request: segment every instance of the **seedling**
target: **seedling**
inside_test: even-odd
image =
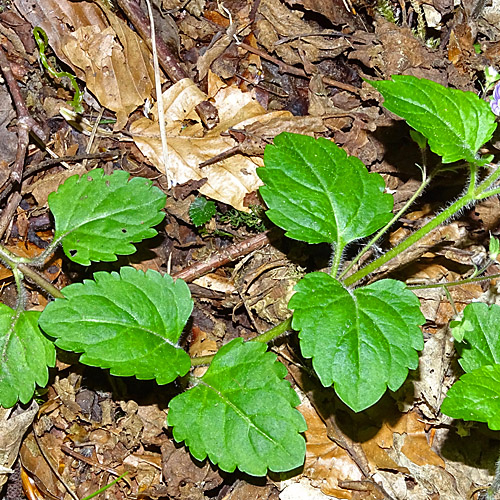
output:
[[[55,238],[43,254],[34,260],[19,257],[0,246],[0,259],[12,269],[18,290],[17,308],[0,305],[2,363],[0,367],[0,403],[6,407],[31,400],[36,385],[46,386],[49,366],[55,365],[55,347],[81,353],[81,363],[108,369],[113,375],[152,379],[163,385],[188,375],[190,388],[170,401],[168,420],[176,440],[185,443],[199,461],[207,457],[225,471],[239,470],[255,476],[295,469],[304,463],[306,422],[297,409],[299,398],[285,379],[286,369],[264,345],[291,328],[298,332],[302,356],[309,359],[322,385],[332,388],[349,407],[358,412],[375,404],[388,389],[397,390],[418,363],[418,352],[424,344],[420,327],[424,320],[417,297],[403,282],[386,278],[364,286],[363,279],[467,207],[500,193],[500,169],[477,151],[491,138],[497,124],[488,104],[473,93],[444,88],[436,83],[407,76],[395,76],[389,81],[370,82],[384,95],[386,108],[407,120],[420,147],[425,148],[425,138],[431,151],[442,157],[442,166],[461,161],[469,179],[463,195],[404,241],[358,270],[343,264],[346,247],[359,239],[372,237],[360,256],[398,219],[432,178],[424,173],[422,187],[398,214],[392,214],[393,202],[379,173],[369,173],[362,162],[326,139],[283,133],[265,150],[264,167],[257,171],[265,185],[259,190],[268,207],[267,216],[291,238],[311,244],[329,243],[333,252],[330,273],[312,272],[300,280],[289,303],[292,318],[248,342],[238,337],[225,345],[212,357],[191,360],[179,341],[194,306],[186,283],[151,270],[144,272],[125,266],[118,272],[96,272],[92,279],[57,290],[32,270],[42,265],[60,243],[68,259],[87,267],[91,262],[116,260],[118,254],[132,254],[137,243],[156,234],[154,228],[163,218],[164,194],[146,179],[132,178],[120,170],[107,177],[99,168],[81,177],[71,177],[48,199],[55,221]],[[461,365],[466,373],[451,390],[442,408],[451,417],[487,422],[491,429],[500,429],[500,344],[496,328],[500,320],[500,307],[474,303],[466,307],[463,318],[454,323]],[[55,297],[42,313],[25,310],[23,277],[29,277]],[[187,374],[193,365],[212,363],[202,378]],[[498,253],[498,243],[493,240],[491,255]],[[484,275],[469,280],[485,280]]]
[[[33,30],[33,34],[39,50],[40,61],[49,74],[57,78],[61,78],[65,77],[69,79],[74,90],[74,97],[69,103],[73,108],[76,113],[80,114],[84,111],[82,106],[83,94],[80,90],[76,81],[76,77],[70,73],[64,71],[58,72],[50,65],[45,54],[45,51],[48,45],[48,39],[44,30],[40,27],[35,27]]]

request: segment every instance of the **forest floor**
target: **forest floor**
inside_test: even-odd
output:
[[[165,220],[157,227],[158,235],[137,245],[138,253],[87,268],[68,261],[60,248],[40,272],[58,289],[90,277],[97,270],[114,271],[125,265],[169,273],[188,282],[195,304],[183,344],[191,357],[211,355],[236,336],[250,339],[290,317],[287,303],[298,280],[308,271],[327,270],[332,254],[328,244],[309,246],[287,238],[265,218],[256,168],[262,166],[264,147],[283,131],[330,139],[383,178],[397,210],[409,200],[422,182],[420,150],[410,137],[407,124],[382,107],[382,97],[365,81],[405,74],[484,96],[485,68],[500,68],[500,2],[437,0],[369,0],[351,4],[350,0],[152,0],[167,120],[168,172],[163,161],[157,114],[147,9],[145,1],[0,0],[0,64],[5,77],[0,89],[0,235],[2,246],[29,258],[42,252],[55,231],[46,200],[68,177],[101,167],[107,174],[119,169],[152,180],[167,196]],[[169,399],[180,391],[179,383],[160,387],[153,381],[114,377],[101,370],[78,363],[78,356],[60,350],[46,391],[38,391],[35,404],[0,411],[0,465],[16,472],[0,474],[4,499],[82,499],[126,471],[128,475],[97,498],[190,499],[339,499],[480,500],[493,480],[500,436],[483,424],[454,421],[438,411],[446,392],[460,374],[448,327],[456,311],[492,292],[495,283],[483,282],[449,288],[453,305],[443,289],[417,290],[425,318],[420,365],[397,392],[389,392],[370,409],[355,414],[311,373],[309,361],[301,358],[296,332],[274,341],[269,347],[288,370],[288,379],[302,400],[299,408],[308,424],[306,462],[299,470],[256,478],[237,472],[226,474],[208,461],[196,462],[184,445],[175,443],[166,422]],[[500,202],[495,197],[463,212],[459,218],[438,229],[400,261],[390,263],[383,275],[413,284],[454,282],[469,275],[480,257],[486,255],[490,236],[500,233]],[[461,194],[467,181],[466,170],[440,175],[379,244],[381,251],[394,245]],[[42,64],[32,30],[39,25],[49,37],[45,53],[51,66],[75,75],[83,96],[83,118],[69,117],[74,91],[69,79],[52,77]],[[209,221],[195,227],[189,214],[192,202],[201,196],[215,201],[216,213]],[[0,266],[0,301],[12,308],[16,303],[16,288],[11,271]],[[42,310],[50,299],[34,285],[27,289],[27,309]],[[431,153],[426,160],[430,172],[439,159]],[[500,266],[493,262],[487,272],[499,272]]]

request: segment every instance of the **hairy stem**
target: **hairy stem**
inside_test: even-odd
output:
[[[0,245],[0,260],[6,264],[12,271],[17,284],[17,280],[16,273],[22,273],[22,275],[28,278],[37,285],[55,298],[64,298],[63,294],[47,280],[41,275],[26,264],[31,263],[30,260],[16,255],[8,250],[4,246]],[[21,300],[19,296],[17,300]],[[18,294],[19,292],[19,285],[18,287]]]
[[[344,285],[349,286],[357,282],[376,270],[403,252],[416,243],[434,229],[442,224],[475,199],[468,193],[442,212],[420,229],[412,234],[406,239],[383,255],[378,258],[366,266],[344,280]]]
[[[480,276],[468,278],[451,282],[441,283],[432,283],[420,285],[407,285],[408,288],[414,290],[425,289],[440,288],[444,286],[448,287],[459,286],[467,284],[474,283],[489,281],[500,278],[500,273],[491,275]]]
[[[22,272],[24,276],[28,277],[28,278],[42,289],[55,298],[65,298],[61,291],[54,286],[40,274],[25,264],[19,264],[18,269]]]
[[[284,321],[280,323],[266,332],[257,336],[250,340],[256,342],[267,343],[273,340],[287,331],[291,329],[292,316]],[[209,364],[212,362],[215,355],[208,355],[206,356],[202,356],[191,358],[191,366],[197,366]]]
[[[337,277],[341,263],[342,254],[344,249],[344,246],[341,247],[339,243],[337,241],[337,244],[332,245],[333,247],[333,259],[331,267],[330,275],[335,278]]]
[[[20,312],[25,310],[26,302],[26,294],[24,286],[22,282],[23,276],[19,269],[13,266],[12,271],[15,280],[17,291],[17,296],[16,311]]]
[[[342,273],[338,279],[341,279],[358,263],[362,256],[366,254],[369,250],[382,235],[404,214],[413,203],[422,193],[432,180],[433,176],[431,174],[428,178],[423,171],[423,176],[422,183],[414,194],[396,214],[392,218],[384,227],[380,229],[370,241],[366,244],[349,265]]]
[[[291,329],[292,318],[290,317],[281,323],[272,328],[266,332],[255,337],[251,341],[259,342],[263,343],[267,343],[273,340],[279,336],[285,333],[286,331]]]
[[[420,229],[415,232],[395,247],[366,266],[348,277],[344,281],[345,286],[350,286],[372,273],[419,241],[423,237],[455,215],[466,206],[478,199],[483,187],[489,180],[491,176],[476,188],[477,171],[477,167],[471,165],[471,175],[469,185],[466,194],[460,198]],[[491,175],[493,176],[497,175],[497,170]]]

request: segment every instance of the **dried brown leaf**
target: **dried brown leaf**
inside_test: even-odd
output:
[[[32,193],[37,201],[39,208],[44,207],[47,203],[48,194],[57,190],[60,184],[61,184],[68,178],[77,174],[82,175],[88,171],[81,165],[69,170],[65,170],[51,174],[49,174],[39,179],[32,184],[27,186],[23,185],[22,194]]]
[[[199,189],[202,194],[231,205],[239,210],[248,211],[243,203],[245,195],[257,189],[262,184],[256,173],[256,167],[263,165],[261,158],[254,156],[235,155],[200,169],[198,165],[237,145],[233,137],[220,135],[231,128],[242,129],[248,125],[270,117],[288,117],[290,113],[283,111],[268,113],[253,97],[253,93],[244,93],[237,88],[224,86],[217,91],[213,98],[219,114],[219,124],[210,131],[205,131],[194,109],[197,104],[208,98],[190,79],[184,79],[169,88],[163,95],[165,111],[169,162],[169,173],[176,184],[207,177],[207,182]],[[156,105],[152,110],[153,120],[142,118],[132,124],[130,130],[139,149],[162,172],[166,172],[163,162]]]
[[[150,97],[153,86],[153,71],[150,53],[144,42],[120,18],[110,11],[94,3],[86,2],[72,2],[68,0],[42,0],[36,3],[29,0],[16,0],[16,5],[33,27],[41,26],[47,34],[50,46],[59,58],[71,67],[79,78],[85,80],[88,88],[96,97],[101,105],[117,113],[116,131],[123,128],[130,113]]]
[[[150,96],[153,85],[153,72],[147,47],[126,24],[111,12],[105,12],[112,25],[103,30],[93,26],[83,26],[66,36],[62,50],[71,62],[85,72],[85,80],[88,88],[97,98],[102,105],[116,113],[118,119],[113,129],[120,130],[126,125],[129,114],[142,104]]]
[[[315,31],[314,36],[305,36],[311,33],[311,26],[278,0],[260,0],[259,12],[265,19],[258,22],[258,41],[270,52],[274,52],[287,64],[298,64],[303,62],[298,52],[299,48],[303,50],[308,61],[314,62],[327,58],[334,58],[350,48],[351,44],[344,38],[331,38],[327,31],[323,37],[320,31]],[[280,38],[292,37],[285,43],[276,44]]]
[[[0,488],[5,484],[8,479],[9,470],[13,465],[17,458],[19,449],[23,436],[35,417],[38,409],[37,403],[32,401],[31,406],[24,410],[19,408],[15,409],[8,409],[0,408]]]
[[[319,487],[323,493],[337,498],[348,499],[352,498],[352,492],[338,486],[339,481],[352,480],[361,480],[362,476],[358,468],[347,452],[335,443],[328,437],[327,428],[325,424],[309,401],[306,398],[298,408],[306,420],[308,428],[305,434],[306,438],[306,457],[303,474],[311,480],[312,485]]]

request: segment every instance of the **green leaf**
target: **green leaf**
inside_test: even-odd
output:
[[[443,163],[449,163],[460,160],[464,160],[479,165],[485,163],[478,158],[477,152],[484,143],[490,140],[496,127],[495,116],[491,111],[488,104],[473,93],[447,88],[432,81],[405,75],[392,75],[392,80],[368,82],[384,96],[384,107],[406,120],[410,126],[428,138],[430,150],[443,158]]]
[[[204,196],[199,196],[191,203],[189,210],[189,215],[194,225],[198,227],[204,224],[210,220],[214,216],[216,212],[216,204],[212,201],[208,201]]]
[[[462,320],[451,330],[456,340],[461,338],[466,342],[457,344],[457,350],[461,356],[459,362],[466,373],[450,388],[440,410],[447,415],[456,418],[486,422],[492,430],[500,430],[500,338],[498,326],[500,321],[500,307],[496,305],[488,306],[483,303],[470,303],[464,310]]]
[[[483,303],[472,303],[467,305],[463,312],[463,317],[460,323],[452,329],[452,333],[455,339],[459,340],[456,335],[461,336],[468,343],[455,346],[461,357],[458,361],[466,373],[486,365],[500,364],[500,341],[499,337],[500,313],[500,306],[496,305],[488,306]]]
[[[289,302],[289,308],[293,310],[292,328],[300,331],[300,347],[305,358],[312,358],[314,368],[324,386],[335,384],[335,390],[341,399],[354,411],[360,411],[374,404],[384,393],[387,387],[394,391],[400,387],[408,375],[408,369],[415,369],[418,365],[418,355],[416,351],[423,348],[423,337],[419,327],[424,321],[417,297],[405,287],[404,283],[394,280],[381,280],[373,284],[352,291],[344,288],[340,282],[325,273],[316,272],[305,276],[295,287],[296,293]]]
[[[68,258],[82,265],[89,265],[91,261],[117,261],[116,255],[128,255],[136,252],[133,244],[158,234],[152,227],[158,224],[164,217],[162,210],[165,204],[166,196],[147,179],[136,177],[128,181],[130,175],[124,171],[114,171],[112,175],[105,176],[102,169],[96,169],[81,177],[77,175],[69,178],[59,187],[58,191],[50,194],[48,200],[50,208],[55,218],[56,227],[54,241],[63,241],[63,249]]]
[[[55,344],[62,349],[83,353],[80,359],[82,363],[103,368],[110,368],[113,375],[124,376],[135,376],[140,379],[155,379],[160,384],[167,384],[190,370],[190,357],[177,343],[192,310],[193,304],[187,284],[179,279],[175,281],[169,276],[150,270],[145,273],[130,267],[123,267],[119,273],[96,272],[93,280],[85,280],[83,284],[72,284],[61,290],[67,299],[57,299],[46,307],[40,318],[40,325],[49,335],[57,339]]]
[[[282,133],[274,138],[274,144],[266,147],[264,157],[265,167],[257,170],[258,174],[265,184],[259,191],[269,208],[267,215],[276,224],[285,230],[288,237],[311,243],[335,243],[337,252],[342,252],[345,245],[356,239],[366,237],[380,228],[389,221],[392,215],[393,199],[391,195],[383,193],[385,187],[382,177],[376,173],[370,173],[359,159],[351,156],[332,142],[323,138],[315,139],[309,136],[287,133]]]
[[[425,150],[427,146],[427,139],[424,135],[417,131],[412,129],[411,131],[410,129],[410,136],[412,139],[418,146],[421,150]]]
[[[494,236],[490,235],[488,258],[493,261],[495,261],[500,253],[500,240]]]
[[[282,379],[286,376],[286,368],[276,360],[276,355],[266,351],[266,345],[258,342],[244,342],[238,337],[219,350],[205,375],[188,391],[173,398],[169,404],[168,425],[173,426],[173,435],[176,441],[185,441],[195,459],[202,460],[207,456],[224,471],[231,472],[237,468],[253,476],[264,476],[268,469],[275,472],[287,471],[303,465],[305,455],[305,441],[301,434],[307,427],[303,417],[294,407],[300,404],[300,400],[287,381]]]
[[[11,407],[19,401],[26,403],[33,397],[35,386],[45,387],[48,381],[48,366],[54,366],[56,357],[54,344],[38,329],[38,319],[41,313],[37,311],[16,311],[3,304],[0,304],[0,347],[2,354],[2,361],[0,365],[0,405],[6,408]]]
[[[453,418],[473,421],[486,422],[491,430],[500,430],[500,364],[483,366],[463,375],[451,388],[441,406],[441,412]]]

